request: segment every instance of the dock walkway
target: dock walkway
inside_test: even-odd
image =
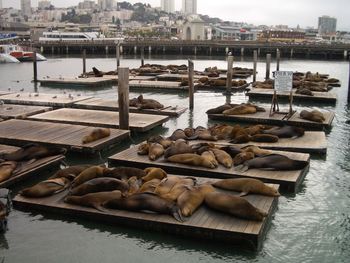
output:
[[[52,107],[34,106],[21,105],[9,104],[3,104],[1,105],[0,106],[0,118],[5,120],[8,119],[24,119],[29,116],[45,112],[52,110]]]

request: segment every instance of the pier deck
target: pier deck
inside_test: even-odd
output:
[[[32,120],[41,121],[61,123],[74,124],[78,124],[82,125],[102,127],[113,128],[119,128],[119,112],[77,109],[65,108],[61,108],[53,111],[40,114],[29,117],[28,119]],[[169,120],[169,116],[161,116],[155,115],[145,114],[129,113],[129,124],[130,130],[140,132],[145,132],[157,126],[159,126]]]
[[[177,164],[168,162],[162,157],[156,161],[151,162],[147,156],[142,156],[137,154],[137,146],[135,146],[110,157],[108,159],[110,166],[129,166],[141,168],[143,169],[149,166],[159,167],[165,170],[166,172],[200,177],[204,176],[214,178],[233,178],[238,177],[259,179],[269,183],[280,184],[281,188],[286,191],[295,192],[296,190],[302,182],[308,171],[309,165],[302,170],[292,171],[272,171],[257,169],[250,169],[245,172],[238,171],[233,168],[226,168],[221,165],[214,169],[212,169],[181,164]],[[310,155],[301,153],[278,152],[295,160],[299,160],[310,161]]]
[[[139,212],[134,212],[108,209],[106,213],[91,208],[68,204],[62,201],[67,192],[64,192],[53,196],[45,198],[27,198],[17,195],[13,201],[15,207],[29,211],[36,210],[47,212],[56,213],[84,218],[98,222],[104,222],[114,224],[119,226],[124,225],[134,228],[141,228],[173,234],[202,240],[205,239],[222,242],[227,242],[231,245],[234,244],[247,247],[254,250],[259,250],[264,240],[278,202],[278,198],[256,195],[250,195],[243,197],[255,206],[264,211],[268,212],[268,215],[262,222],[246,220],[212,210],[203,205],[190,217],[183,223],[177,221],[168,215],[163,215]],[[277,189],[279,185],[271,185]],[[210,178],[205,181],[215,181]],[[199,182],[204,180],[199,178]],[[239,193],[232,192],[234,195]]]
[[[110,136],[88,144],[82,144],[82,140],[83,136],[87,135],[95,128],[86,126],[36,121],[11,119],[0,123],[0,143],[18,146],[21,146],[27,143],[42,143],[48,145],[58,146],[68,148],[66,150],[84,153],[95,153],[111,147],[129,137],[129,131],[113,129],[110,130],[111,134]]]
[[[3,120],[10,119],[23,119],[29,116],[45,112],[52,110],[52,107],[34,106],[19,105],[11,104],[2,104],[4,105],[0,105],[0,118],[5,119]]]
[[[130,90],[131,89],[144,89],[173,90],[177,91],[182,90],[188,90],[188,86],[181,86],[181,83],[179,82],[167,81],[159,81],[139,80],[131,80],[129,83]]]
[[[97,98],[93,98],[85,100],[76,103],[75,102],[73,106],[74,108],[83,109],[97,110],[112,111],[119,111],[118,101],[116,100]],[[174,117],[178,117],[179,116],[186,111],[187,108],[179,107],[175,107],[169,106],[159,110],[155,109],[138,109],[135,107],[129,107],[129,112],[134,113],[146,114],[161,115]]]
[[[91,77],[87,78],[50,78],[37,80],[40,82],[41,86],[49,86],[47,87],[54,86],[71,86],[86,87],[90,88],[93,87],[110,86],[115,82],[114,80],[110,78],[94,77]]]

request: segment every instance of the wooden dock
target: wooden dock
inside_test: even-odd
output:
[[[45,112],[52,110],[52,107],[34,106],[21,105],[9,104],[2,104],[4,105],[0,105],[0,118],[5,119],[3,120],[10,119],[24,119],[28,117],[29,116]]]
[[[134,228],[138,228],[161,232],[190,238],[220,242],[227,242],[231,245],[237,245],[246,247],[250,249],[257,250],[261,248],[278,202],[278,198],[256,195],[250,195],[243,197],[255,206],[264,211],[268,212],[268,215],[262,222],[240,219],[233,216],[212,210],[203,205],[190,217],[183,223],[177,221],[168,215],[162,215],[151,213],[147,213],[108,209],[106,213],[91,208],[68,204],[62,201],[67,192],[64,192],[53,196],[45,198],[27,198],[17,195],[13,200],[14,206],[20,209],[24,209],[28,211],[37,210],[47,212],[55,213],[93,220],[96,222],[104,222],[120,226],[123,225]],[[271,185],[277,189],[279,185]],[[210,178],[205,181],[215,181]],[[232,192],[234,195],[239,193]]]
[[[237,122],[242,122],[262,124],[275,125],[281,126],[286,125],[300,126],[301,127],[321,130],[331,128],[333,120],[335,116],[335,113],[330,111],[322,111],[325,117],[325,121],[321,123],[311,121],[300,118],[299,112],[295,112],[291,117],[288,117],[288,113],[284,114],[276,113],[271,116],[268,109],[264,112],[257,112],[253,114],[234,115],[214,114],[208,114],[208,118],[214,120],[228,121]]]
[[[335,93],[329,92],[313,92],[314,96],[310,96],[299,94],[295,94],[295,90],[293,93],[293,99],[294,101],[313,102],[320,102],[324,103],[335,104],[337,100],[337,96]],[[274,90],[272,89],[268,89],[250,88],[250,90],[245,94],[251,99],[267,99],[271,100],[273,95]],[[285,93],[281,94],[279,92],[278,97],[278,98],[284,100],[288,100],[289,98],[289,93]]]
[[[27,143],[42,143],[48,145],[64,147],[69,151],[93,154],[111,147],[129,137],[129,131],[123,130],[111,129],[111,135],[107,137],[88,144],[82,144],[82,140],[83,136],[87,135],[95,128],[86,126],[65,124],[24,120],[12,119],[0,123],[0,143],[17,146],[21,146]]]
[[[309,166],[308,166],[302,170],[294,171],[273,171],[257,169],[250,169],[245,172],[236,171],[234,168],[226,168],[221,165],[216,169],[212,169],[181,164],[177,164],[168,162],[162,157],[156,161],[151,162],[147,156],[142,156],[137,154],[137,145],[124,151],[112,156],[108,159],[110,166],[129,166],[141,168],[143,169],[149,166],[159,167],[170,173],[202,177],[204,176],[212,178],[232,178],[239,177],[260,179],[267,183],[279,184],[284,191],[295,192],[303,180],[309,170]],[[310,161],[310,154],[285,152],[278,152],[295,160],[299,160]]]
[[[57,156],[52,156],[39,159],[34,162],[29,164],[23,163],[23,167],[19,170],[14,173],[8,180],[1,182],[0,183],[0,188],[4,187],[8,187],[20,181],[22,181],[32,176],[35,177],[39,173],[44,170],[56,168],[57,169],[60,164],[64,159],[64,155],[55,155]]]
[[[38,80],[42,86],[52,87],[53,85],[54,87],[61,86],[70,86],[79,87],[94,88],[104,86],[109,86],[114,85],[112,84],[116,81],[110,78],[96,77],[90,77],[88,78],[50,78],[42,79]]]
[[[67,107],[71,107],[74,103],[91,98],[91,96],[73,96],[69,94],[55,94],[33,93],[27,93],[22,92],[18,93],[13,93],[5,95],[0,96],[0,100],[7,104],[29,105],[40,106],[45,106],[57,108]]]
[[[53,111],[35,115],[28,118],[28,119],[37,121],[54,122],[59,123],[76,124],[90,126],[113,128],[119,128],[119,112],[77,109],[67,108],[61,108]],[[129,124],[130,130],[140,132],[145,132],[150,130],[156,127],[161,125],[169,120],[169,116],[164,116],[144,114],[130,113],[129,116]]]
[[[195,89],[197,90],[212,91],[226,91],[227,89],[227,87],[225,86],[219,86],[201,85],[195,85]],[[231,87],[231,92],[242,92],[246,90],[250,85],[250,83],[248,83],[241,86]]]
[[[156,79],[156,76],[145,76],[133,75],[129,75],[129,81],[134,81],[132,80],[140,81],[138,80],[147,81],[151,81]],[[103,77],[101,78],[108,79],[109,79],[113,81],[113,83],[117,83],[119,78],[118,79],[118,75],[103,75]]]
[[[97,98],[91,98],[86,100],[75,103],[73,105],[74,108],[83,109],[97,110],[110,111],[119,111],[118,101],[117,100]],[[169,106],[159,110],[155,109],[138,109],[135,107],[129,107],[129,112],[134,113],[146,114],[161,115],[173,117],[177,117],[179,116],[187,110],[187,108],[181,107],[175,107]]]
[[[164,90],[178,91],[181,90],[188,90],[188,86],[181,86],[181,83],[179,82],[165,81],[147,81],[137,80],[133,80],[129,82],[129,85],[130,89],[145,89]]]

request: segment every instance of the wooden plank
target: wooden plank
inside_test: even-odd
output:
[[[156,79],[156,76],[147,76],[131,75],[130,73],[129,77],[129,81],[136,80],[136,81],[141,80],[146,81],[151,81]],[[113,82],[116,82],[117,84],[119,77],[118,79],[118,75],[103,75],[103,77],[101,78],[113,80]],[[88,76],[89,79],[92,76]]]
[[[105,78],[89,77],[91,78],[68,78],[64,77],[66,78],[49,78],[37,80],[40,82],[41,86],[48,86],[46,87],[55,86],[62,86],[81,87],[89,87],[87,88],[106,86],[110,86],[115,82],[111,79]]]
[[[294,89],[293,94],[293,100],[295,101],[316,102],[321,102],[326,103],[335,104],[337,100],[337,96],[335,93],[329,92],[313,92],[314,96],[309,96],[300,94],[296,94]],[[266,99],[272,99],[273,91],[273,89],[268,89],[250,88],[250,90],[245,94],[251,99],[265,98]],[[289,93],[284,93],[282,94],[278,94],[278,98],[284,100],[289,99]]]
[[[183,223],[177,221],[170,216],[139,212],[135,212],[107,209],[106,213],[90,208],[63,203],[63,199],[67,192],[63,192],[50,197],[42,198],[26,198],[18,195],[13,199],[14,207],[31,211],[34,209],[49,212],[66,214],[73,216],[91,219],[97,222],[106,222],[119,225],[121,224],[132,227],[144,228],[187,237],[205,239],[216,241],[228,242],[231,244],[239,244],[243,246],[247,246],[252,249],[260,249],[264,238],[262,229],[267,229],[272,219],[272,214],[279,198],[256,195],[250,195],[243,197],[250,201],[253,205],[270,213],[268,217],[261,222],[257,222],[241,219],[219,212],[210,209],[203,205],[190,217]],[[216,179],[202,178],[198,178],[199,182],[209,181],[213,182]],[[271,185],[275,188],[278,189],[278,185]],[[236,226],[242,226],[246,226],[238,229]],[[230,194],[237,195],[236,191]],[[247,229],[251,229],[250,233]]]
[[[276,113],[270,116],[269,109],[265,109],[265,112],[257,112],[253,114],[232,115],[216,114],[208,114],[208,118],[214,120],[229,121],[238,122],[255,123],[262,124],[277,125],[281,126],[286,125],[300,126],[301,127],[322,130],[326,128],[330,128],[335,115],[335,113],[330,111],[322,111],[325,117],[325,122],[319,123],[299,118],[299,112],[295,112],[289,119],[286,114],[280,114]],[[311,110],[310,108],[305,110]],[[286,110],[283,112],[288,112]]]
[[[95,153],[110,147],[129,137],[129,131],[115,129],[111,129],[111,135],[107,137],[88,144],[81,144],[82,137],[90,133],[95,128],[86,126],[55,123],[13,119],[0,123],[0,143],[8,144],[18,146],[20,146],[26,143],[42,143],[48,145],[58,146],[68,148],[66,150],[87,153]]]
[[[0,106],[0,118],[5,119],[13,119],[11,118],[20,119],[24,119],[28,116],[29,116],[41,113],[52,110],[52,108],[51,107],[33,106],[17,105],[13,104],[3,104],[1,105]]]
[[[108,111],[86,110],[81,109],[61,108],[53,111],[35,115],[27,118],[31,120],[51,122],[72,124],[76,124],[89,126],[93,126],[113,128],[119,128],[119,113],[117,112]],[[159,126],[169,120],[169,116],[161,116],[145,114],[130,113],[130,130],[141,132],[145,132],[152,129],[157,126]]]
[[[55,167],[56,169],[65,157],[62,155],[55,155],[57,156],[52,156],[39,159],[34,162],[29,164],[23,163],[23,166],[11,176],[8,180],[1,182],[0,183],[0,188],[4,187],[8,187],[13,185],[20,181],[24,181],[23,180],[32,176],[37,176],[37,174],[44,170],[47,171],[47,169]]]
[[[17,147],[8,145],[0,144],[0,157],[1,159],[1,155],[4,154],[15,152],[17,150],[21,148],[19,147]]]
[[[175,91],[182,90],[188,90],[188,87],[186,86],[181,86],[181,83],[179,82],[163,81],[151,81],[135,80],[131,80],[129,83],[130,90],[131,89],[150,89],[169,90],[177,90]]]
[[[221,165],[218,168],[212,169],[181,164],[177,164],[168,162],[162,157],[156,161],[150,161],[147,156],[142,156],[137,154],[137,145],[110,157],[108,160],[111,165],[132,166],[134,167],[145,168],[150,165],[162,168],[169,173],[174,173],[201,177],[203,176],[215,178],[231,178],[238,177],[259,179],[265,182],[279,184],[284,191],[295,192],[301,182],[298,177],[304,178],[305,175],[308,171],[309,165],[302,170],[292,171],[274,171],[258,169],[250,169],[245,172],[238,171],[234,168],[226,168]],[[310,154],[285,152],[277,152],[296,160],[310,161]]]
[[[54,108],[61,107],[70,107],[73,103],[87,99],[92,97],[90,96],[73,96],[69,94],[55,94],[33,93],[26,93],[20,92],[22,93],[13,93],[1,96],[0,97],[0,101],[1,99],[4,103],[13,104],[26,105],[43,106],[56,107]]]

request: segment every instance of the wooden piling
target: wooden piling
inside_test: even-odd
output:
[[[37,54],[35,50],[33,53],[33,68],[34,80],[33,78],[34,83],[37,83],[38,82],[37,73],[37,56],[36,58]]]
[[[122,129],[129,130],[129,68],[125,68],[119,67],[118,70],[118,93],[119,115],[119,128]]]
[[[141,47],[141,67],[145,66],[144,65],[144,47]]]
[[[256,82],[257,64],[258,54],[257,50],[254,50],[253,55],[254,62],[253,63],[253,82]]]
[[[83,54],[83,74],[86,74],[86,49],[84,49],[83,52],[82,56]]]
[[[277,49],[276,54],[276,71],[279,71],[280,65],[280,51],[281,50]]]
[[[348,97],[347,100],[349,104],[350,102],[350,56],[349,58],[349,75],[348,90]]]
[[[189,108],[192,110],[194,107],[194,64],[192,60],[188,60],[189,76],[188,74],[189,86]]]
[[[228,66],[227,67],[227,72],[226,89],[226,93],[229,94],[231,93],[232,85],[232,81],[233,69],[232,71],[233,65],[233,58],[234,60],[233,56],[229,55],[227,59]]]
[[[119,68],[120,64],[120,43],[118,43],[116,47],[116,54],[117,66],[117,70]]]
[[[271,58],[271,54],[267,54],[266,57],[266,74],[265,78],[266,80],[270,78],[270,72]]]

